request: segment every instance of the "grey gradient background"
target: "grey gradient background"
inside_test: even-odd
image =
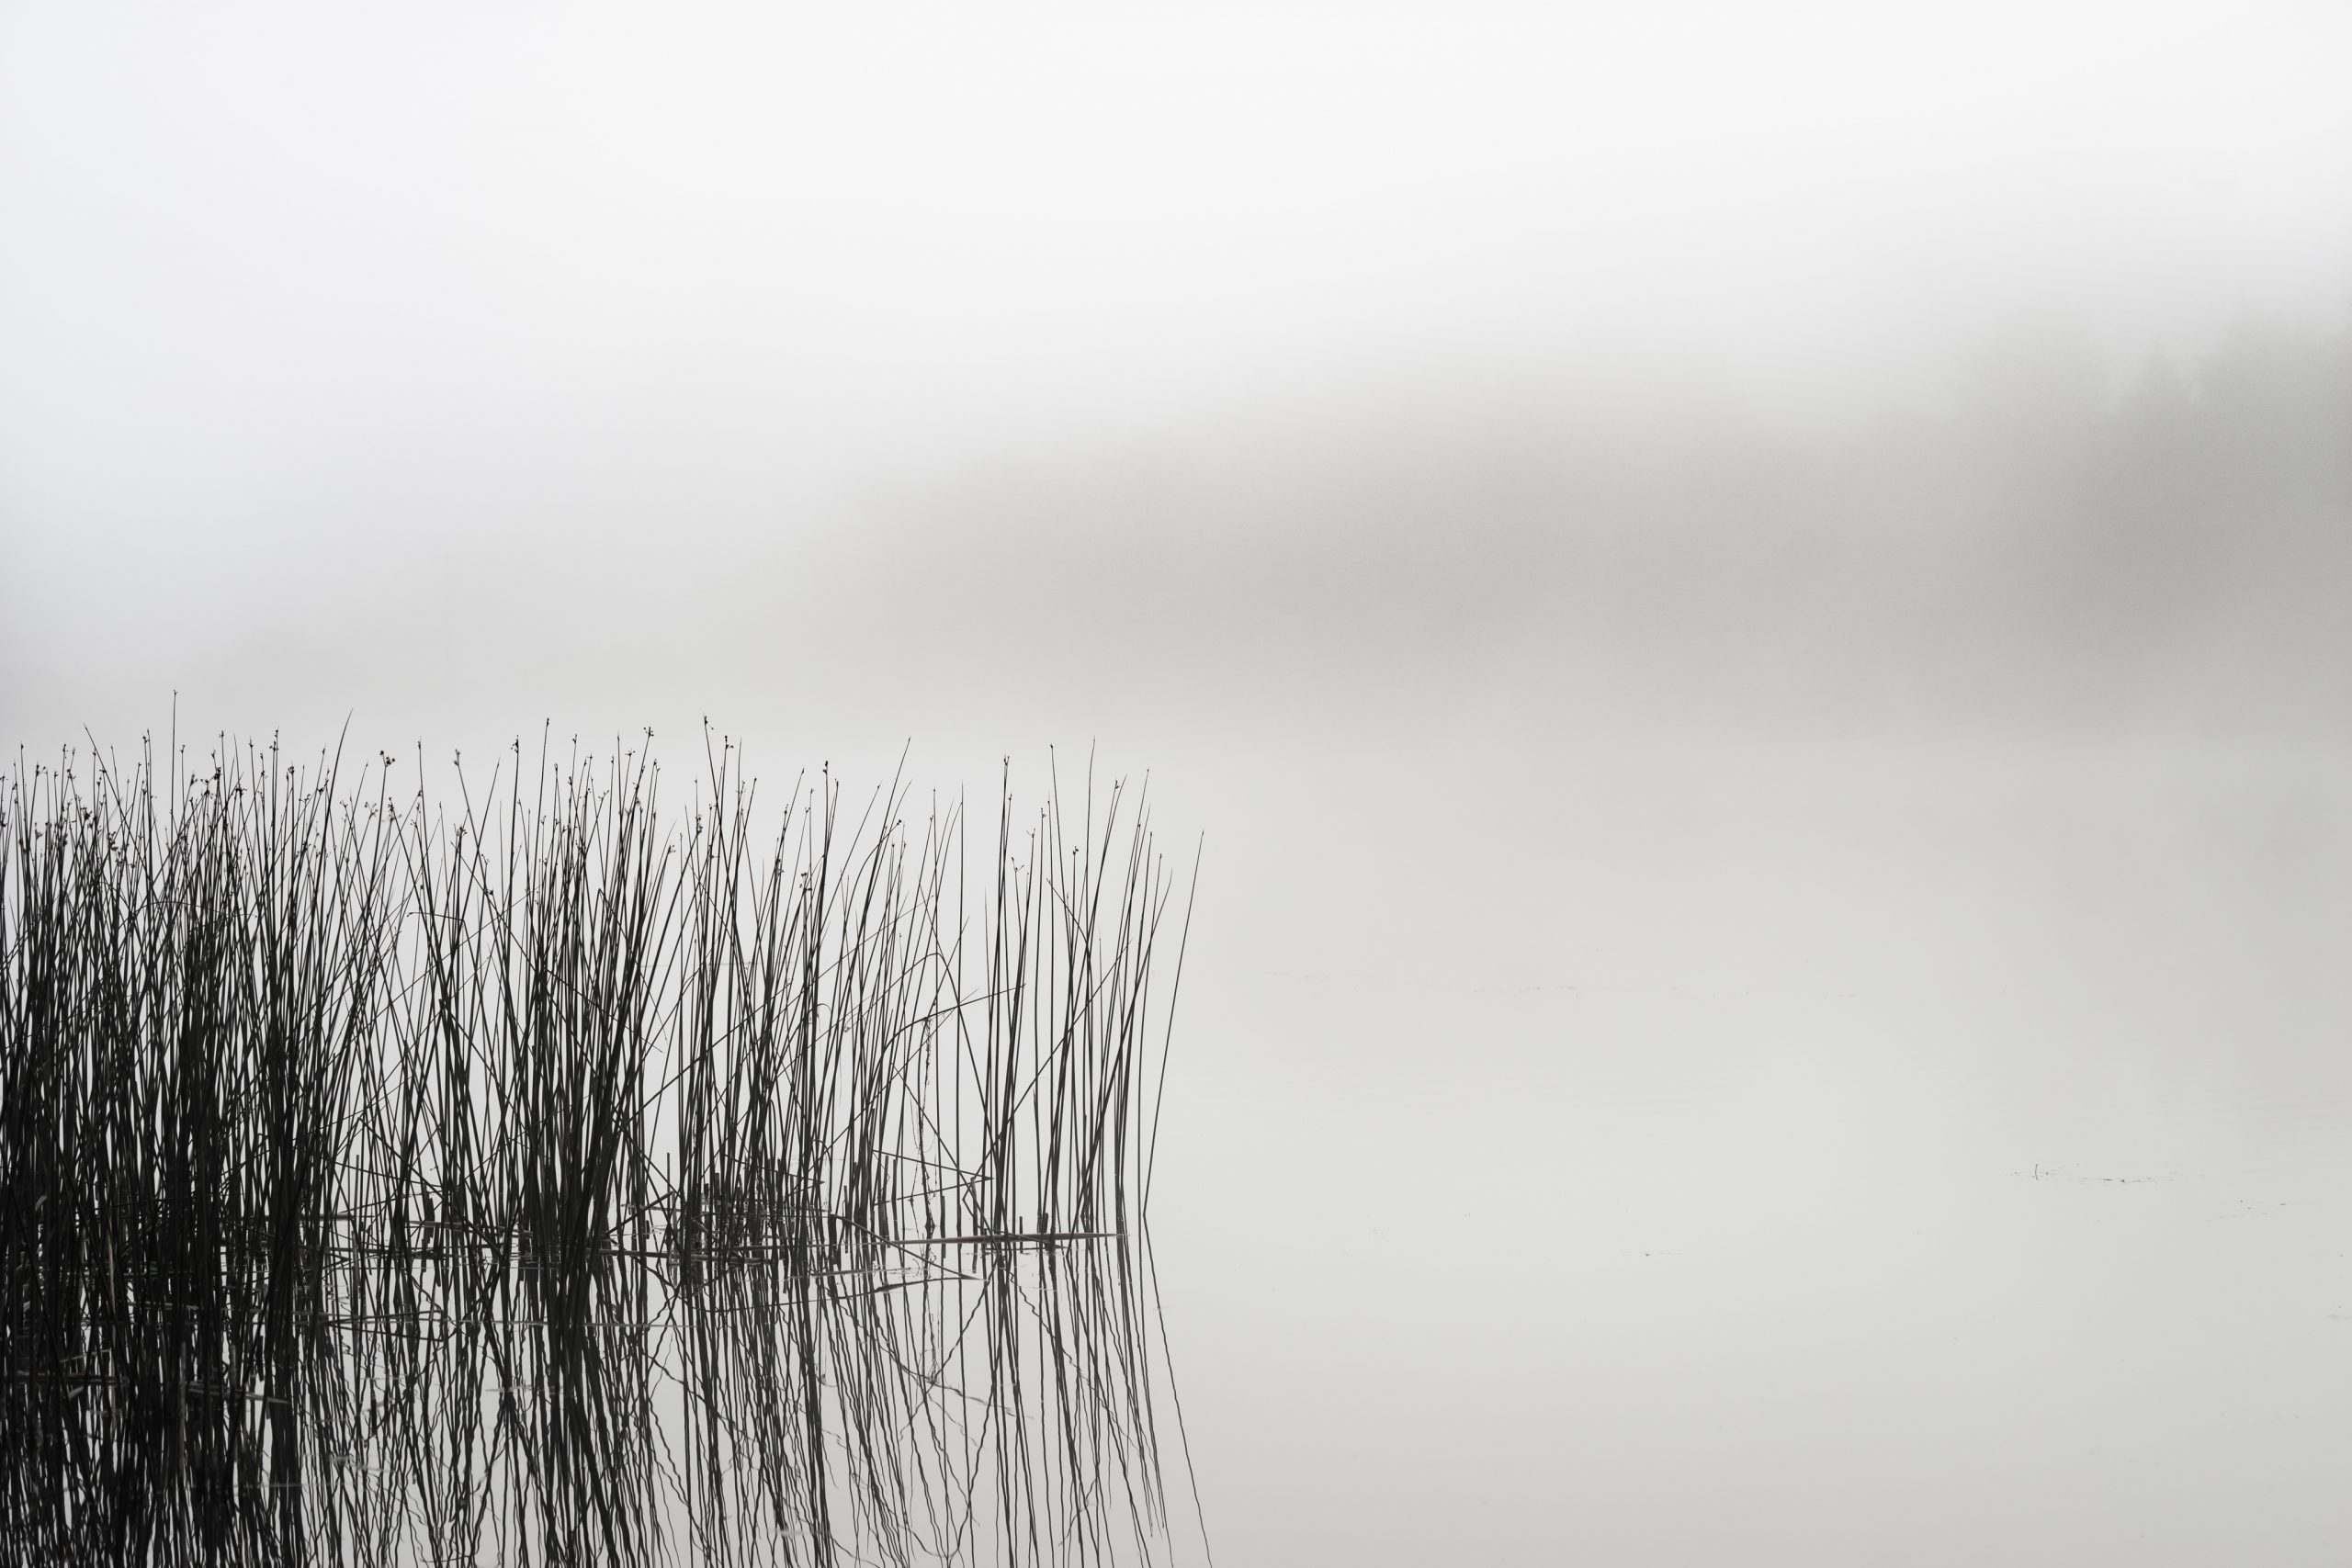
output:
[[[2341,1563],[2352,1544],[2352,11],[2324,6],[138,6],[17,3],[0,9],[0,739],[37,759],[66,744],[226,733],[426,755],[653,730],[691,763],[706,716],[772,774],[812,768],[975,789],[1040,784],[1048,755],[1150,777],[1162,828],[1206,842],[1155,1223],[1204,1505],[1223,1563]]]

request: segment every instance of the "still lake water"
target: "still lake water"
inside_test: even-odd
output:
[[[2280,1565],[2352,1562],[2352,747],[2246,741],[1984,738],[1671,739],[1468,716],[1289,729],[1201,707],[1104,740],[1102,773],[1149,763],[1159,843],[1172,861],[1206,835],[1152,1201],[1152,1242],[1209,1535],[1223,1568],[1331,1564]],[[915,749],[914,776],[991,788],[994,737]],[[888,778],[896,747],[833,760],[850,779]],[[1014,744],[1016,794],[1038,796],[1037,747]],[[765,757],[805,758],[780,724]]]
[[[2321,1564],[2352,1559],[2352,753],[2323,747],[2144,741],[1668,742],[1514,738],[1494,725],[1431,743],[1264,741],[1208,772],[1162,763],[1161,828],[1208,832],[1153,1215],[1170,1330],[1219,1563]]]

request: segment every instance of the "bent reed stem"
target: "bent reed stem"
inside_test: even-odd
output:
[[[719,746],[676,821],[659,811],[660,768],[640,750],[513,765],[479,801],[391,797],[389,757],[362,770],[224,746],[194,774],[183,756],[17,768],[0,796],[0,1538],[8,1562],[1151,1562],[1169,1555],[1155,1388],[1166,1375],[1140,1204],[1167,1041],[1148,1042],[1173,988],[1152,957],[1174,887],[1128,789],[1018,818],[1007,791],[978,846],[958,802],[913,811],[895,784],[848,829],[830,775],[800,785],[764,833],[732,747]]]

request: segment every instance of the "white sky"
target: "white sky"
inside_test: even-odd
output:
[[[791,526],[848,485],[1432,360],[1550,361],[1608,349],[1702,361],[1796,400],[1839,383],[1915,373],[1973,332],[2021,310],[2072,316],[2126,357],[2161,342],[2193,350],[2244,311],[2341,319],[2352,277],[2352,6],[2274,5],[1473,6],[123,6],[15,2],[0,28],[0,556],[17,567],[138,548],[192,564],[225,544],[334,525],[363,538],[556,526],[592,498],[606,527]]]

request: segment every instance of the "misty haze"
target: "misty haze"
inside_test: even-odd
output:
[[[714,754],[774,809],[839,785],[844,834],[882,799],[922,866],[938,820],[1069,912],[1114,872],[997,844],[998,796],[1074,823],[1119,780],[1154,832],[1152,1029],[1082,1059],[1107,1082],[1151,1064],[1150,1298],[1073,1307],[1151,1387],[1110,1427],[1139,1533],[1084,1502],[1061,1549],[973,1536],[971,1560],[1305,1563],[2336,1564],[2352,1539],[2352,26],[2296,8],[1676,6],[1624,22],[1505,6],[1081,11],[874,16],[434,7],[368,17],[28,6],[0,34],[0,724],[18,773],[157,750],[365,759],[390,795],[447,802],[539,756],[660,759],[665,831],[692,835]],[[854,1140],[821,1156],[860,1223],[965,1243],[915,1183],[875,1196]],[[1131,1147],[989,1234],[1092,1237]],[[1033,1295],[1096,1303],[1111,1280],[1042,1242]],[[979,1161],[1010,1124],[944,1120],[922,1159]],[[971,1079],[1081,1058],[1007,1029]],[[972,972],[940,882],[905,903]],[[409,866],[469,865],[413,818]],[[899,1067],[923,1116],[962,1090]]]

